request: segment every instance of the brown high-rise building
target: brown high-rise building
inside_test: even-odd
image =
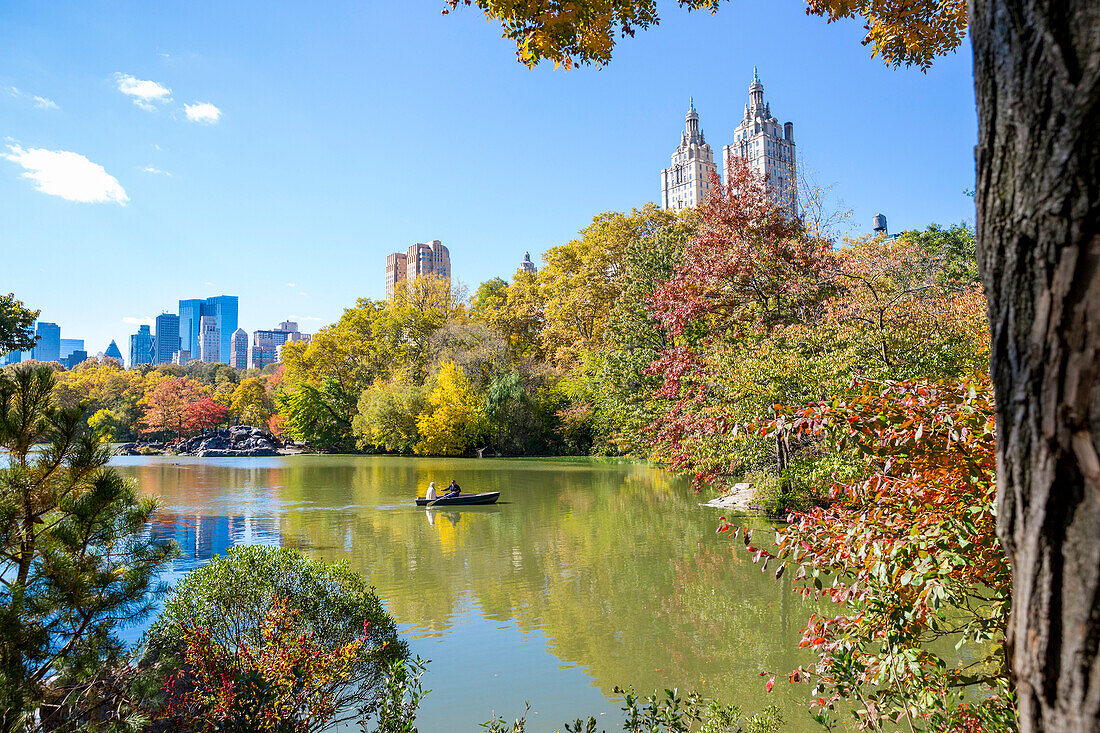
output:
[[[389,254],[386,259],[386,288],[387,296],[392,298],[396,285],[402,281],[409,282],[420,276],[429,275],[449,280],[451,273],[449,251],[438,239],[427,243],[419,243],[412,245],[405,253],[399,252]]]

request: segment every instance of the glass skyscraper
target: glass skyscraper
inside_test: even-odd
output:
[[[153,337],[149,325],[140,325],[138,333],[130,335],[130,366],[152,363],[153,357]]]
[[[36,335],[38,339],[33,350],[33,359],[43,362],[49,362],[60,361],[61,329],[58,324],[46,322],[36,322]]]
[[[84,339],[70,339],[62,338],[60,341],[60,359],[64,360],[76,351],[84,351]]]
[[[181,320],[179,315],[169,313],[165,313],[158,316],[155,320],[156,325],[153,363],[160,364],[172,363],[174,355],[180,350],[180,328]]]
[[[123,358],[120,350],[116,342],[112,339],[104,354],[105,357],[114,359],[118,361],[120,365],[123,363]]]
[[[181,344],[180,348],[191,352],[193,356],[200,352],[200,332],[201,320],[204,315],[214,317],[220,334],[220,353],[218,361],[229,364],[232,347],[232,336],[238,327],[238,296],[221,295],[204,299],[179,300],[179,335]]]

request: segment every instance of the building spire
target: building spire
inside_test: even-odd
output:
[[[759,83],[759,80],[757,70],[757,68],[754,64],[753,77],[753,81]]]
[[[693,96],[689,96],[689,110],[691,111],[695,111],[694,105],[693,102]]]

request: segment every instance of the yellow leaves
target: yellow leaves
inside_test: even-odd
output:
[[[872,57],[878,57],[891,66],[916,66],[927,71],[935,57],[954,51],[964,38],[968,21],[966,0],[808,0],[807,14],[824,15],[829,23],[839,19],[860,17],[865,21],[867,33],[862,43],[872,47]]]
[[[546,0],[536,3],[505,0],[445,0],[452,9],[462,2],[476,5],[483,10],[488,21],[501,23],[502,37],[515,43],[517,59],[530,68],[547,59],[557,68],[568,70],[577,64],[601,67],[610,63],[617,37],[632,37],[636,31],[660,23],[655,0]],[[871,46],[873,56],[892,66],[916,66],[926,71],[935,58],[955,50],[964,38],[968,21],[966,0],[807,0],[807,14],[823,16],[830,23],[843,18],[863,18],[867,33],[862,43]],[[703,9],[715,14],[722,0],[679,0],[678,5],[689,10]]]
[[[435,378],[435,382],[428,398],[429,408],[417,418],[417,427],[421,440],[415,447],[415,452],[424,455],[457,455],[462,453],[476,441],[485,430],[484,402],[474,391],[462,371],[452,362],[445,362]]]
[[[244,380],[233,390],[228,405],[231,410],[244,424],[264,427],[274,411],[274,405],[261,379],[252,377]]]

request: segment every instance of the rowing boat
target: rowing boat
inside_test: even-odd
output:
[[[426,498],[418,497],[416,499],[417,506],[443,506],[492,504],[496,502],[500,495],[500,491],[471,494],[463,494],[453,497],[443,497],[432,500]]]

